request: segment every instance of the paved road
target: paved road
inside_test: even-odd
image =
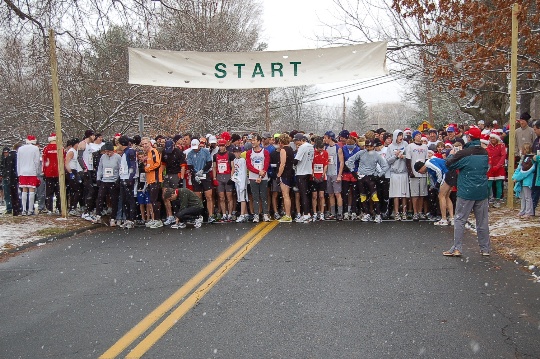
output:
[[[104,228],[43,246],[0,264],[0,358],[96,358],[100,357],[187,358],[425,358],[540,358],[540,285],[529,280],[530,276],[513,263],[494,256],[487,258],[480,256],[470,235],[463,259],[442,257],[441,252],[450,247],[452,229],[434,227],[428,223],[394,223],[327,222],[311,224],[224,224],[206,225],[199,229],[174,230],[166,228],[156,230],[136,229],[129,232]]]

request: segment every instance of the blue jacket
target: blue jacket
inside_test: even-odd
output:
[[[430,177],[433,188],[437,184],[441,185],[448,170],[446,166],[446,160],[435,157],[433,157],[425,162],[426,168],[427,166],[427,171]]]
[[[537,166],[534,162],[531,168],[527,171],[522,171],[522,165],[523,159],[522,159],[512,177],[512,180],[517,181],[514,187],[515,195],[516,197],[520,198],[521,191],[522,187],[527,187],[531,188],[533,185],[534,172],[535,172]]]
[[[479,140],[473,140],[465,145],[464,149],[447,158],[446,163],[448,170],[459,170],[457,185],[457,196],[463,199],[468,200],[480,201],[488,198],[488,181],[487,172],[489,167],[488,162],[488,154],[486,149],[482,148]]]

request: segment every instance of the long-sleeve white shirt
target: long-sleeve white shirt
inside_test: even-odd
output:
[[[41,160],[40,152],[38,147],[31,144],[27,144],[22,146],[18,149],[17,156],[17,172],[18,176],[38,176],[41,164],[40,160]]]

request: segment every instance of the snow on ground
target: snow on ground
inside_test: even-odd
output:
[[[540,223],[537,221],[524,221],[517,218],[508,218],[508,217],[503,220],[495,223],[491,223],[489,227],[490,229],[490,236],[501,236],[510,234],[520,229],[531,227],[540,227]]]
[[[11,215],[0,215],[0,254],[9,249],[20,247],[28,243],[34,242],[57,233],[64,232],[86,226],[89,223],[79,218],[70,217],[67,220],[56,215],[52,216],[45,214],[30,216],[22,216],[14,217]],[[0,213],[5,213],[5,206],[0,206]]]

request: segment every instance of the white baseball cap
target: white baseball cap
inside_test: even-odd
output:
[[[208,140],[209,144],[217,144],[218,142],[217,143],[217,138],[215,136],[211,135]]]
[[[194,138],[191,142],[191,149],[198,149],[200,144],[199,140],[195,139]]]

